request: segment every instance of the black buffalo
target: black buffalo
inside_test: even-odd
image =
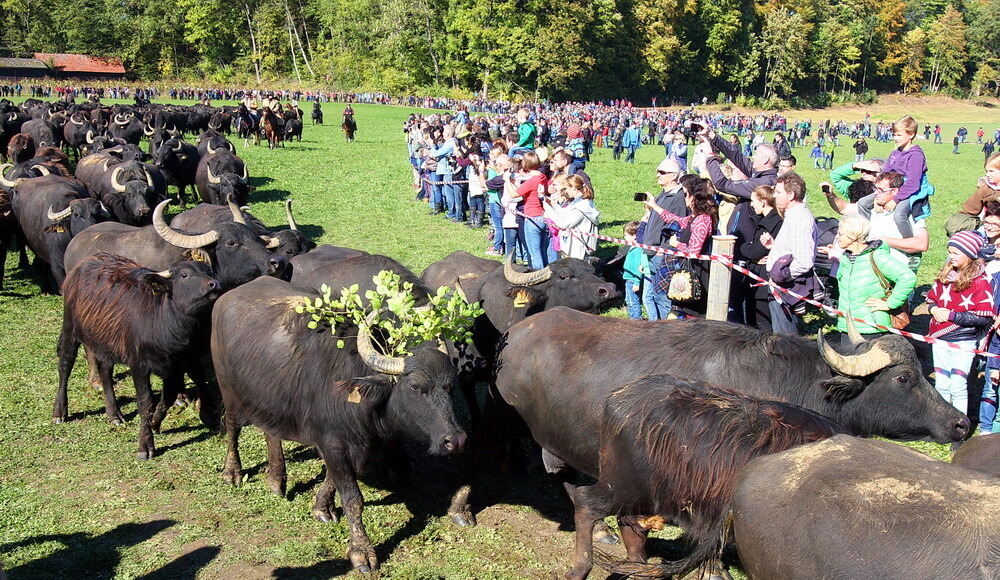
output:
[[[370,254],[361,250],[325,244],[318,246],[304,255],[297,256],[290,261],[291,279],[296,282],[300,279],[304,280],[319,268],[347,259]]]
[[[44,268],[44,275],[51,283],[44,285],[54,292],[58,292],[66,275],[63,263],[65,250],[73,237],[88,227],[111,218],[110,214],[99,201],[90,197],[85,187],[77,180],[53,175],[25,180],[18,186],[13,202],[13,208],[28,245],[37,257],[35,266],[40,269]]]
[[[322,125],[323,123],[323,113],[321,105],[318,101],[314,103],[311,115],[313,125],[317,124]]]
[[[302,139],[303,123],[300,118],[290,118],[285,123],[283,140],[290,142],[295,138],[300,143]]]
[[[7,157],[12,164],[17,164],[22,163],[35,156],[36,148],[36,142],[34,138],[31,134],[25,132],[14,135],[10,140],[7,147]]]
[[[874,578],[928,580],[947,578],[996,578],[1000,573],[1000,528],[990,506],[1000,492],[1000,480],[983,473],[937,461],[905,447],[884,441],[859,439],[842,435],[751,461],[743,470],[735,489],[732,506],[733,536],[743,566],[751,578],[793,580]]]
[[[412,356],[401,358],[388,357],[378,352],[365,328],[349,331],[344,350],[336,348],[336,336],[307,328],[308,318],[294,313],[296,303],[316,297],[316,293],[278,280],[260,279],[225,294],[213,309],[211,351],[225,406],[229,447],[223,471],[225,480],[235,485],[243,479],[238,446],[239,429],[250,422],[264,430],[268,445],[267,481],[275,492],[284,495],[286,482],[281,440],[288,439],[318,448],[326,466],[326,478],[317,495],[312,513],[324,522],[335,519],[333,499],[337,490],[350,530],[348,557],[355,568],[366,573],[379,564],[362,522],[363,499],[357,484],[357,473],[362,472],[370,450],[384,440],[406,435],[427,444],[431,453],[451,453],[462,449],[465,437],[454,416],[450,392],[457,380],[455,369],[447,355],[428,345],[416,348]]]
[[[228,151],[235,155],[236,153],[236,148],[225,136],[218,132],[213,130],[208,130],[199,135],[197,146],[198,151],[201,157],[216,153],[218,151]]]
[[[125,256],[148,268],[156,270],[169,268],[172,264],[192,258],[210,263],[225,289],[229,289],[261,276],[282,276],[288,261],[266,249],[270,239],[263,239],[246,225],[230,222],[217,224],[205,232],[181,232],[167,225],[162,213],[169,201],[163,201],[153,211],[153,226],[135,227],[117,223],[102,223],[88,228],[74,238],[67,248],[64,262],[68,270],[87,257],[102,252]]]
[[[43,119],[33,119],[26,122],[22,125],[22,133],[30,134],[36,147],[43,147],[50,146],[55,147],[59,146],[61,140],[57,139],[55,129],[53,126]]]
[[[543,398],[537,402],[504,400],[511,405],[555,412],[559,405],[545,405],[544,386],[573,382],[603,401],[615,386],[652,374],[669,374],[689,380],[698,380],[764,398],[789,402],[822,414],[857,435],[953,442],[967,436],[970,425],[967,417],[945,402],[924,378],[913,347],[902,337],[892,335],[853,344],[845,355],[820,339],[819,343],[803,338],[768,334],[743,325],[698,319],[653,323],[596,316],[562,307],[533,316],[508,330],[502,352],[497,363],[496,390],[519,389],[523,393],[537,393]],[[580,429],[564,435],[596,458],[598,445],[591,431]],[[459,524],[469,515],[467,488],[457,495],[449,512]],[[595,403],[588,418],[576,417],[583,424],[595,424],[600,410]],[[504,407],[496,404],[496,415],[502,415]]]
[[[178,201],[183,204],[185,200],[184,193],[187,188],[191,187],[193,197],[195,178],[200,156],[196,147],[179,139],[168,139],[153,153],[152,164],[162,172],[168,184],[178,188]]]
[[[95,125],[79,114],[72,114],[63,128],[64,133],[63,137],[66,144],[74,154],[76,159],[81,158],[81,149],[85,148],[93,143],[95,139],[100,133]]]
[[[137,161],[129,161],[116,164],[102,162],[101,167],[106,168],[94,186],[88,185],[93,196],[101,200],[109,209],[117,221],[129,225],[145,225],[150,223],[152,208],[166,197],[166,181],[161,172],[155,168]]]
[[[145,124],[132,113],[122,114],[120,113],[113,116],[109,125],[109,132],[113,137],[121,139],[128,143],[139,145],[143,136]]]
[[[115,401],[113,371],[115,364],[125,364],[131,368],[140,420],[138,458],[150,459],[155,453],[152,431],[157,431],[167,410],[183,387],[183,374],[188,359],[197,353],[190,353],[193,333],[204,324],[203,317],[221,292],[221,286],[206,263],[180,262],[161,272],[154,272],[120,256],[102,253],[85,259],[69,273],[65,281],[63,325],[58,344],[59,364],[59,386],[53,411],[53,422],[61,423],[68,419],[67,386],[79,346],[83,343],[94,358],[104,391],[107,416],[116,424],[124,421]],[[155,410],[149,378],[152,373],[161,376],[164,382],[163,395]]]
[[[245,205],[248,201],[251,189],[248,183],[248,173],[244,161],[230,152],[217,150],[200,158],[196,173],[196,185],[202,201],[218,205],[225,205],[230,197],[238,205]]]
[[[974,437],[962,444],[952,459],[952,464],[969,469],[980,471],[990,474],[995,477],[1000,477],[1000,433],[993,433]]]
[[[577,487],[572,492],[575,507],[576,541],[574,565],[565,578],[583,580],[592,568],[594,522],[615,514],[628,554],[628,561],[603,561],[602,565],[615,573],[681,577],[695,568],[713,568],[724,545],[724,527],[739,469],[751,459],[842,433],[844,429],[822,416],[787,403],[768,401],[720,388],[667,375],[655,375],[618,387],[602,402],[598,393],[570,382],[545,386],[546,393],[539,393],[535,384],[525,390],[507,383],[502,395],[513,402],[537,441],[571,465],[597,479],[593,485]],[[685,529],[685,538],[696,547],[691,554],[679,560],[656,565],[646,565],[645,542],[648,530],[661,528],[668,521]],[[591,446],[579,446],[572,435],[584,430],[600,434],[599,455],[590,455]],[[596,424],[589,423],[594,405],[603,409]],[[551,404],[560,412],[548,412]]]

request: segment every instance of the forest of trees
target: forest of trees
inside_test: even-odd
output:
[[[962,96],[996,94],[1000,80],[1000,0],[550,0],[0,0],[1,53],[17,57],[33,52],[74,52],[120,57],[137,79],[180,79],[195,83],[242,83],[286,81],[356,90],[459,94],[486,91],[488,95],[532,94],[555,99],[629,98],[747,95],[773,99],[835,98],[875,91],[945,91]]]

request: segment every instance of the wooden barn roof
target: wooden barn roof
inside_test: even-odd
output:
[[[0,58],[0,68],[11,68],[34,69],[47,69],[47,66],[42,62],[36,59],[20,58]]]
[[[53,69],[65,73],[91,73],[122,74],[126,72],[120,60],[112,58],[105,58],[76,54],[46,53],[34,53],[34,58],[51,65]]]

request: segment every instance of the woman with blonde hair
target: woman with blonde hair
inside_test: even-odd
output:
[[[564,208],[554,204],[547,198],[544,202],[544,216],[553,222],[559,230],[558,238],[559,244],[559,256],[583,259],[597,249],[597,238],[592,235],[598,232],[600,213],[593,203],[594,193],[590,185],[579,175],[565,176],[563,191],[570,201]]]

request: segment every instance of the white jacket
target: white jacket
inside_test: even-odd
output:
[[[592,200],[580,198],[575,200],[565,207],[551,206],[545,206],[545,217],[549,219],[559,228],[560,251],[566,256],[581,259],[596,250],[598,239],[592,236],[569,231],[565,228],[583,231],[593,234],[597,234],[600,217],[600,213],[595,206]]]

